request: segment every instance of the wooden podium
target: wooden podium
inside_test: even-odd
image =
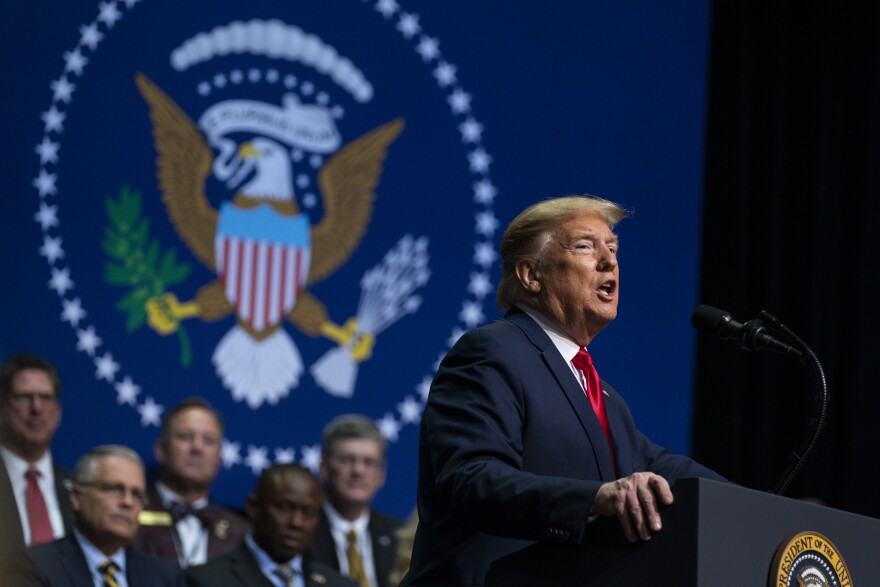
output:
[[[649,541],[633,544],[626,541],[616,519],[600,519],[590,525],[587,544],[575,545],[540,542],[496,561],[487,576],[486,586],[585,587],[655,585],[682,587],[767,586],[776,550],[793,535],[807,531],[822,534],[834,544],[847,565],[852,584],[856,587],[880,586],[880,520],[706,479],[682,479],[673,488],[675,503],[662,511],[663,529]]]

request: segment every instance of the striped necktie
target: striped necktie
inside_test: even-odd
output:
[[[107,560],[98,567],[103,577],[103,587],[120,587],[116,577],[116,573],[119,569],[116,563],[110,560]]]
[[[296,570],[288,565],[280,565],[272,572],[277,576],[281,578],[285,586],[286,587],[295,587]]]

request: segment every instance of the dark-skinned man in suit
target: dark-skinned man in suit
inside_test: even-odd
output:
[[[186,572],[190,587],[357,587],[356,583],[341,575],[329,566],[312,559],[307,551],[321,514],[321,488],[310,471],[295,463],[274,464],[262,472],[254,493],[247,498],[246,510],[253,529],[238,548],[227,554],[213,558],[206,564],[189,567]]]

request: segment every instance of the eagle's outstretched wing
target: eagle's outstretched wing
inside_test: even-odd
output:
[[[395,119],[353,141],[343,148],[324,165],[318,179],[324,202],[324,216],[321,222],[312,227],[311,234],[312,252],[312,263],[308,279],[309,285],[324,279],[348,259],[362,238],[373,213],[375,193],[388,147],[400,133],[404,125],[403,119]]]
[[[137,86],[150,108],[150,117],[153,123],[153,133],[157,156],[157,174],[164,204],[178,234],[186,243],[195,257],[207,265],[211,270],[215,270],[214,242],[218,213],[209,203],[205,194],[205,182],[210,173],[213,158],[210,148],[193,122],[174,101],[143,74],[137,73],[136,78]]]

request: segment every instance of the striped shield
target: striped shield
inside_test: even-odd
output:
[[[267,203],[248,210],[237,208],[229,202],[222,204],[215,241],[216,268],[227,298],[236,310],[238,317],[255,331],[260,332],[278,324],[294,306],[300,293],[305,287],[310,263],[309,219],[306,215],[284,216],[277,213]]]

